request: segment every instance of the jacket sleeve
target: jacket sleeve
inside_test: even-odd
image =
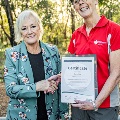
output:
[[[65,115],[68,114],[68,110],[69,110],[68,104],[64,103],[61,103],[61,83],[59,83],[58,88],[59,104],[59,115],[60,119],[65,120]],[[58,63],[57,61],[58,65],[57,63],[58,70],[58,73],[61,72],[61,62],[60,55],[58,51],[58,48],[57,51]]]
[[[36,85],[34,83],[28,84],[20,84],[18,80],[17,74],[16,70],[17,71],[16,63],[12,60],[11,53],[10,55],[11,50],[7,49],[5,53],[6,57],[4,69],[4,78],[6,90],[6,94],[11,98],[26,98],[37,97],[36,92]],[[19,60],[19,57],[18,58]]]

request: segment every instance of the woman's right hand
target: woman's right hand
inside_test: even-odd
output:
[[[58,86],[58,85],[61,81],[61,74],[56,74],[58,75],[54,75],[47,79],[50,81],[53,80],[56,82],[57,86]]]
[[[46,80],[42,80],[36,83],[36,91],[49,91],[54,92],[57,88],[58,90],[58,88],[55,81],[53,80],[50,81]]]

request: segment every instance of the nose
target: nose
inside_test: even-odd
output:
[[[28,28],[28,34],[31,34],[32,32],[31,28],[29,26]]]
[[[85,4],[83,3],[87,0],[77,0],[79,1],[78,4],[80,5]]]

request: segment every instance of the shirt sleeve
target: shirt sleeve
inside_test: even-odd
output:
[[[110,47],[111,51],[114,51],[120,49],[120,26],[119,25],[115,23],[116,24],[111,25],[111,34]]]

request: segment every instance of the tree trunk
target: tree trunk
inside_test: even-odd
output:
[[[10,35],[10,37],[8,38],[10,41],[11,46],[17,45],[16,44],[14,41],[15,37],[14,32],[14,28],[13,19],[10,7],[10,5],[8,0],[4,0],[5,8],[6,13],[9,25]]]
[[[71,29],[72,27],[72,34],[75,30],[75,10],[74,12],[73,8],[71,8],[71,16],[72,24]]]

